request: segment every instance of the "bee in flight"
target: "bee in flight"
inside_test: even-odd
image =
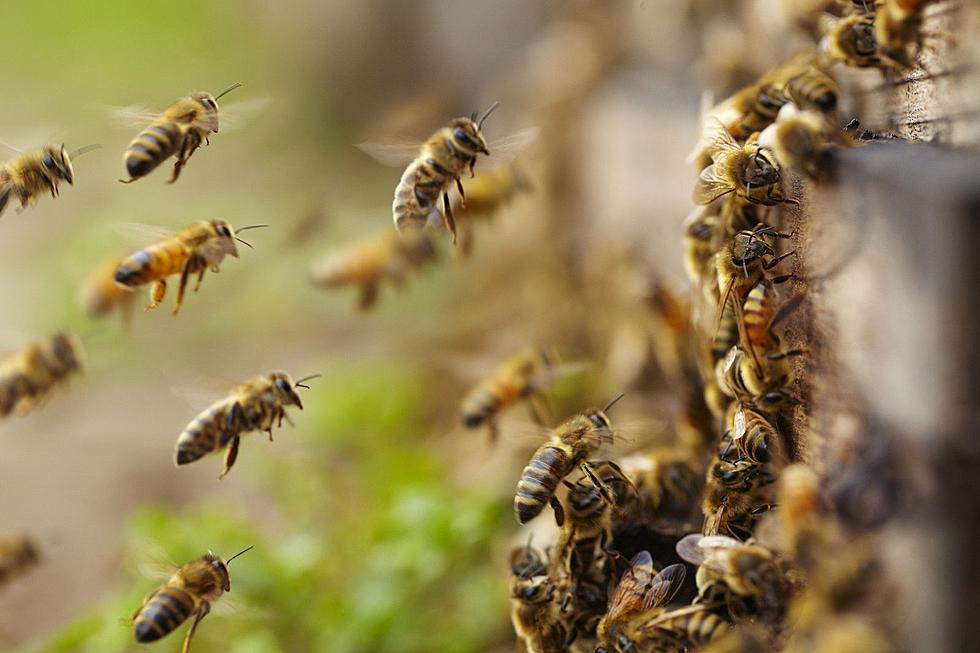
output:
[[[597,476],[592,468],[600,463],[587,460],[604,445],[612,442],[614,434],[606,412],[624,395],[620,395],[601,410],[593,408],[572,416],[552,430],[549,440],[540,446],[524,469],[517,485],[514,500],[514,512],[519,523],[526,523],[538,515],[550,503],[555,511],[557,521],[563,524],[563,509],[554,494],[558,484],[577,467],[581,468],[601,490],[604,500],[611,504],[615,502],[613,493]],[[614,462],[602,461],[629,484],[633,485]]]
[[[179,312],[188,280],[191,274],[198,274],[194,292],[198,290],[207,269],[217,274],[221,262],[227,254],[239,258],[235,240],[250,247],[252,246],[236,235],[244,230],[263,227],[268,225],[252,225],[235,230],[225,219],[214,219],[193,224],[175,234],[130,255],[120,262],[113,277],[118,284],[133,288],[152,282],[151,301],[146,309],[154,309],[162,302],[167,288],[166,277],[176,274],[181,274],[173,315]]]
[[[487,425],[491,442],[495,441],[498,435],[497,418],[500,413],[520,401],[525,400],[532,415],[539,424],[545,424],[538,402],[542,390],[555,376],[557,365],[553,354],[542,348],[529,347],[505,360],[491,375],[469,391],[462,401],[460,410],[461,420],[464,426],[471,429]]]
[[[214,96],[206,92],[198,92],[176,101],[161,114],[152,118],[152,122],[129,144],[124,154],[123,162],[130,179],[118,180],[127,184],[147,175],[171,156],[177,157],[171,178],[168,183],[174,183],[178,178],[183,167],[202,143],[209,144],[209,135],[219,131],[218,107],[217,100],[233,90],[238,88],[243,84],[237,83]]]
[[[88,316],[96,318],[103,317],[114,311],[119,311],[125,328],[130,321],[135,298],[134,289],[120,284],[115,281],[115,274],[121,259],[117,256],[106,260],[94,269],[83,282],[79,292],[79,303]]]
[[[360,286],[361,294],[359,305],[360,309],[366,311],[376,304],[382,282],[389,281],[398,288],[403,287],[406,275],[438,259],[438,252],[431,236],[422,232],[399,235],[387,230],[382,234],[329,253],[313,264],[310,275],[313,285],[325,288],[337,288],[349,286]]]
[[[25,535],[19,534],[0,537],[0,588],[25,572],[40,561],[40,556],[37,546],[31,538]]]
[[[132,618],[134,636],[137,642],[146,643],[158,640],[172,632],[193,615],[194,620],[185,637],[181,653],[187,653],[198,624],[210,612],[211,606],[226,592],[230,591],[230,579],[228,567],[231,561],[250,550],[251,546],[225,560],[209,552],[200,558],[181,566],[167,582],[147,597]]]
[[[73,158],[99,147],[99,145],[91,145],[80,148],[70,153],[63,146],[46,146],[38,150],[22,153],[13,159],[0,165],[0,216],[3,213],[10,199],[15,198],[20,201],[21,210],[36,203],[43,193],[49,192],[54,199],[59,196],[58,185],[63,180],[70,185],[74,184]]]
[[[17,354],[0,363],[0,418],[11,414],[24,415],[45,399],[54,388],[64,383],[68,378],[82,369],[84,353],[80,343],[75,337],[67,333],[60,332],[30,344]]]
[[[242,434],[252,431],[267,431],[271,442],[273,425],[280,426],[284,418],[292,424],[284,407],[294,405],[303,410],[302,401],[295,387],[309,388],[303,382],[321,376],[317,373],[294,382],[286,372],[276,371],[250,379],[236,386],[228,396],[214,403],[187,425],[178,438],[175,450],[175,462],[177,466],[190,463],[227,446],[223,470],[219,477],[223,478],[235,463]]]
[[[454,118],[448,126],[439,129],[419,148],[415,148],[413,158],[404,171],[396,188],[392,205],[394,224],[399,231],[425,227],[430,218],[439,213],[438,200],[443,198],[442,221],[456,243],[456,227],[448,191],[454,182],[465,207],[465,195],[460,176],[467,170],[474,176],[473,170],[478,154],[489,155],[491,150],[481,131],[484,121],[498,107],[495,102],[478,120],[475,112],[469,117]],[[399,164],[403,159],[401,148],[365,143],[360,148],[383,163]],[[495,152],[515,149],[526,144],[536,136],[537,129],[526,129],[492,145]]]

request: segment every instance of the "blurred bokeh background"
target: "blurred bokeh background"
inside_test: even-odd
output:
[[[557,413],[602,404],[620,390],[644,382],[656,389],[660,373],[648,363],[647,334],[629,317],[649,278],[680,285],[683,275],[679,239],[693,177],[683,158],[697,140],[702,88],[722,96],[795,48],[795,39],[755,39],[748,29],[757,14],[784,21],[773,2],[732,3],[661,0],[552,2],[415,0],[224,0],[129,3],[95,1],[2,3],[7,59],[0,141],[23,150],[50,143],[103,146],[75,161],[76,184],[20,214],[10,208],[0,221],[0,350],[10,352],[58,328],[78,333],[88,353],[88,371],[30,416],[0,424],[0,529],[33,533],[43,549],[44,564],[0,594],[0,650],[33,652],[175,650],[183,630],[148,648],[134,643],[126,620],[159,582],[143,573],[151,558],[183,563],[211,549],[223,556],[255,544],[232,568],[234,610],[206,618],[194,640],[197,653],[513,650],[507,611],[506,550],[519,534],[510,506],[515,481],[536,441],[506,437],[498,448],[458,426],[457,404],[469,385],[501,358],[529,343],[552,344],[566,360],[592,362],[587,371],[563,380],[553,395]],[[382,166],[353,146],[361,141],[422,140],[450,119],[485,107],[502,102],[484,128],[490,140],[533,125],[541,134],[517,159],[534,186],[473,230],[474,250],[465,260],[442,241],[440,263],[411,277],[401,293],[387,286],[373,312],[359,313],[355,291],[319,291],[308,282],[309,264],[327,250],[392,229],[390,204],[400,170]],[[116,317],[92,320],[77,303],[80,283],[99,263],[147,244],[133,235],[132,222],[172,229],[212,217],[271,226],[247,237],[256,246],[225,262],[172,318],[172,296],[154,313],[137,308],[127,331]],[[269,443],[261,434],[245,438],[236,468],[220,483],[217,456],[177,470],[171,461],[175,439],[191,418],[241,380],[275,368],[300,376],[321,372],[304,396],[305,409]],[[158,110],[194,90],[218,91],[240,80],[244,85],[221,102],[228,126],[192,159],[175,186],[166,185],[169,164],[129,187],[118,184],[123,149],[139,129],[114,122],[112,106],[141,105]],[[628,395],[621,410],[637,420],[671,414],[671,398]],[[528,418],[517,408],[508,424],[518,433]]]

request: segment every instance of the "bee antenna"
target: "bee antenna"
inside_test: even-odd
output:
[[[214,99],[216,101],[228,93],[242,86],[242,83],[235,83],[217,95]]]
[[[255,545],[251,545],[227,559],[225,562],[226,565],[230,563],[231,561],[252,549]]]
[[[79,148],[69,153],[69,158],[73,158],[77,157],[94,150],[101,148],[101,145],[97,143],[84,146]]]
[[[482,125],[489,115],[499,106],[499,102],[494,102],[480,118],[477,124],[478,129],[482,129]]]
[[[309,386],[305,385],[304,386],[304,382],[312,379],[323,377],[321,373],[317,373],[300,379],[294,383],[294,386],[309,389]]]
[[[256,225],[251,225],[239,228],[236,231],[236,233],[247,230],[257,228],[264,228],[270,226],[267,224],[254,224]]]
[[[248,242],[236,236],[235,239],[236,240],[241,243],[249,247],[254,249],[254,247]]]
[[[603,409],[604,413],[610,410],[610,408],[614,405],[625,396],[625,393],[621,393],[610,401]]]

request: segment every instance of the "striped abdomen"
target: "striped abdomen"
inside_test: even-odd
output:
[[[175,453],[175,461],[177,465],[187,464],[225,446],[232,436],[236,435],[235,429],[226,430],[226,422],[231,404],[231,400],[225,399],[213,404],[193,420],[180,435],[177,441]]]
[[[735,311],[735,304],[731,301],[727,301],[722,309],[722,313],[715,336],[712,342],[711,351],[712,361],[716,362],[724,359],[732,347],[739,344],[738,326]]]
[[[837,90],[835,81],[822,71],[816,68],[812,68],[807,71],[791,78],[786,84],[785,93],[794,103],[802,109],[814,108],[823,112],[831,112],[837,107]]]
[[[117,268],[114,277],[115,281],[126,286],[134,287],[160,279],[181,272],[188,256],[188,249],[183,243],[176,239],[171,239],[150,246],[140,250],[124,259]]]
[[[755,463],[767,463],[772,460],[774,448],[778,453],[780,444],[777,431],[766,418],[752,410],[743,410],[744,434],[739,440],[739,450],[746,458]]]
[[[523,524],[540,514],[553,495],[558,484],[570,471],[572,461],[566,451],[551,444],[546,444],[539,448],[523,471],[517,486],[514,502],[514,510],[517,520]]]
[[[662,625],[664,629],[673,631],[688,641],[692,647],[699,647],[705,645],[726,632],[728,628],[728,624],[714,613],[702,610],[685,615],[679,616]]]
[[[744,303],[743,312],[747,341],[758,351],[767,351],[776,347],[777,345],[769,330],[773,318],[776,298],[774,286],[767,280],[763,279],[752,287]]]
[[[467,395],[462,402],[461,412],[463,423],[468,427],[474,427],[478,426],[494,416],[502,410],[512,405],[525,395],[529,389],[529,385],[525,383],[519,383],[517,378],[512,375],[507,378],[491,378],[481,384]]]
[[[135,617],[133,628],[135,639],[139,642],[150,642],[155,641],[167,635],[178,627],[194,612],[195,605],[194,600],[188,593],[177,587],[165,587],[152,596]]]
[[[137,178],[147,175],[161,163],[179,150],[184,134],[180,126],[175,122],[167,120],[162,120],[152,124],[142,132],[129,144],[124,155],[124,165],[131,178]]]
[[[788,100],[775,89],[768,85],[760,88],[750,108],[737,124],[729,130],[735,140],[744,140],[754,133],[761,131],[774,122],[780,109]]]
[[[419,158],[412,162],[404,172],[396,188],[392,207],[395,226],[399,229],[424,227],[430,214],[438,210],[438,199],[452,178],[450,172],[430,159]]]

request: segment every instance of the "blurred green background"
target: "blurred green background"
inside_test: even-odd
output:
[[[66,327],[79,335],[88,351],[88,372],[29,416],[0,424],[0,528],[33,533],[44,549],[45,564],[0,593],[0,650],[31,652],[177,650],[185,629],[149,647],[135,644],[126,620],[159,582],[143,573],[143,560],[161,556],[180,564],[211,550],[226,556],[254,543],[255,549],[232,565],[233,610],[204,620],[192,650],[230,652],[511,650],[505,559],[510,542],[524,539],[509,511],[514,483],[537,437],[488,449],[481,435],[457,428],[456,406],[474,375],[529,342],[553,343],[570,359],[593,360],[591,371],[563,384],[552,399],[560,412],[601,403],[645,371],[633,353],[642,337],[623,325],[637,297],[611,261],[639,253],[668,278],[680,278],[679,224],[688,209],[689,172],[661,161],[680,161],[696,137],[698,94],[683,28],[696,19],[686,2],[463,2],[358,0],[2,3],[7,58],[0,141],[23,150],[50,142],[103,147],[75,161],[76,185],[20,214],[11,207],[0,220],[0,350],[12,352],[34,338]],[[451,117],[487,107],[495,99],[503,103],[485,128],[491,139],[532,124],[543,128],[539,141],[521,156],[536,188],[479,230],[474,256],[463,262],[443,244],[441,265],[411,279],[403,293],[385,287],[377,310],[359,315],[354,292],[317,291],[306,281],[309,263],[324,251],[391,228],[390,201],[400,171],[374,163],[351,144],[388,138],[423,139]],[[153,314],[137,309],[128,334],[114,317],[94,321],[78,305],[79,284],[95,265],[144,245],[126,224],[139,223],[171,229],[211,217],[272,226],[249,236],[255,248],[225,262],[172,318],[172,296]],[[219,484],[217,456],[177,470],[171,462],[175,438],[195,415],[245,377],[284,368],[295,377],[323,373],[304,394],[305,412],[291,411],[297,427],[245,439],[235,470]],[[244,86],[222,100],[223,130],[190,161],[177,185],[168,186],[169,163],[133,185],[120,185],[122,151],[139,129],[113,122],[112,107],[140,104],[156,111],[194,90],[218,91],[239,80]],[[628,397],[625,412],[652,413],[657,403]]]

